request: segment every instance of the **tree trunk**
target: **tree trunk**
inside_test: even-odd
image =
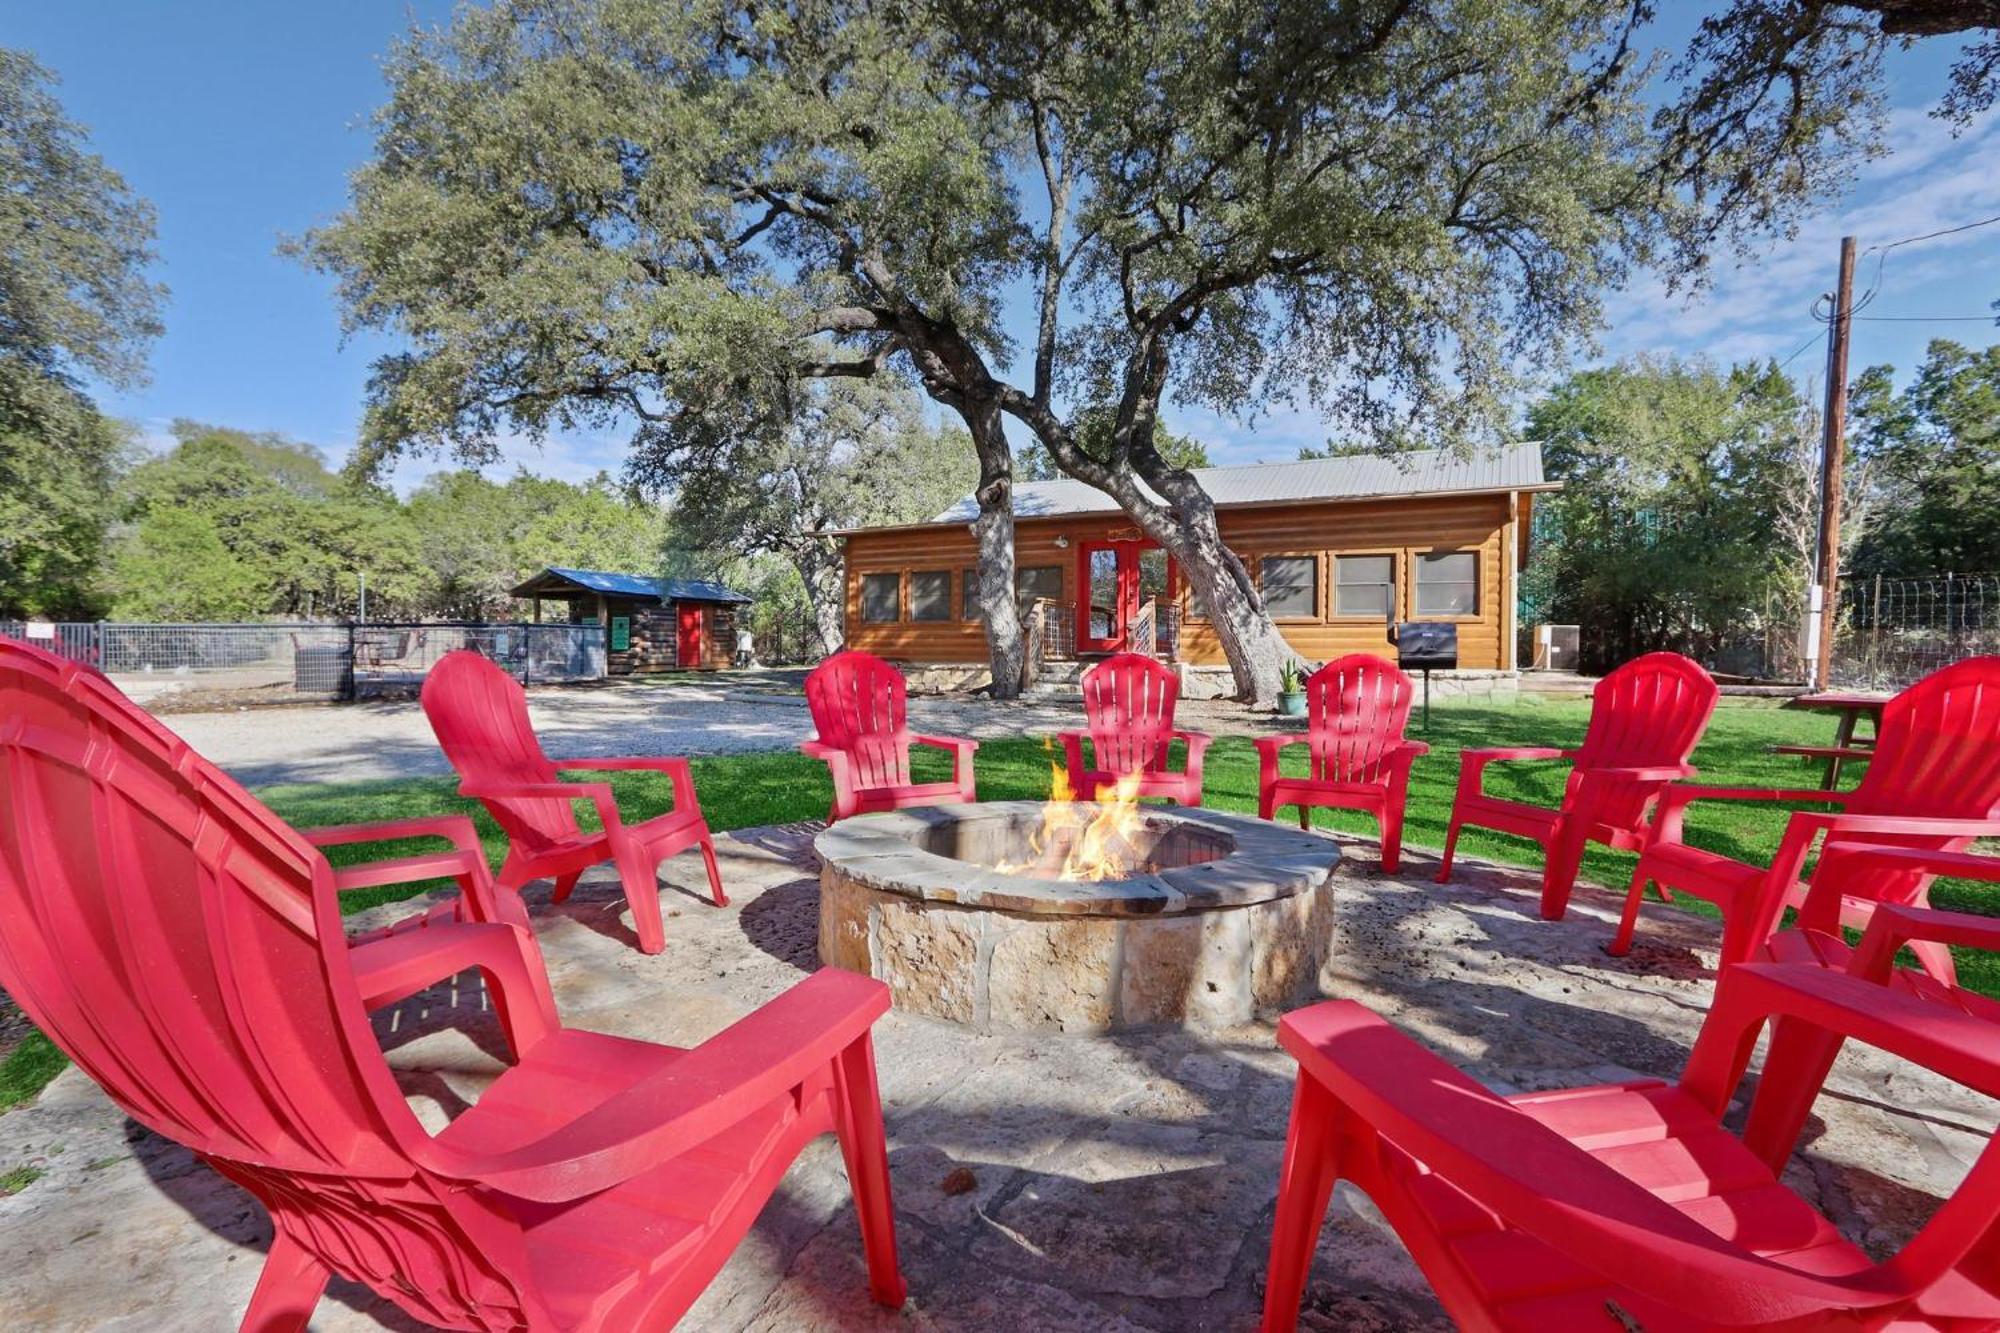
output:
[[[822,656],[831,655],[843,646],[845,635],[845,599],[846,589],[844,560],[826,539],[813,538],[792,548],[792,563],[802,582],[811,614],[814,632]]]
[[[991,401],[962,413],[970,429],[979,457],[981,473],[976,495],[980,510],[973,527],[978,554],[978,603],[987,641],[992,678],[992,697],[1005,700],[1020,694],[1025,648],[1015,593],[1015,537],[1012,507],[1012,456],[1002,429],[1000,410]]]
[[[1148,504],[1127,508],[1139,525],[1179,563],[1180,572],[1206,612],[1230,664],[1238,699],[1256,706],[1270,706],[1277,700],[1282,664],[1296,656],[1264,608],[1248,570],[1221,539],[1212,500],[1193,478],[1182,472],[1178,483],[1161,477],[1149,483],[1171,503],[1168,509]]]

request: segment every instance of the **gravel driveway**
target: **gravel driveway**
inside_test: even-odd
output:
[[[535,728],[552,756],[662,755],[707,755],[791,749],[814,732],[793,673],[773,673],[768,684],[741,675],[710,683],[644,681],[529,691],[530,709]],[[416,701],[396,701],[320,707],[272,708],[166,715],[160,720],[247,785],[360,781],[450,772]],[[917,730],[985,739],[1047,733],[1081,724],[1081,704],[1060,698],[999,703],[961,696],[912,698],[910,720]],[[1189,701],[1181,705],[1181,724],[1219,734],[1269,730],[1269,722],[1232,703]]]

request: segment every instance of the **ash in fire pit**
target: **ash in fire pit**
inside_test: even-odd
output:
[[[1010,802],[952,805],[847,820],[821,833],[814,844],[822,862],[820,948],[822,961],[879,977],[890,985],[900,1008],[972,1025],[1094,1031],[1149,1024],[1234,1025],[1312,994],[1331,927],[1331,876],[1340,854],[1333,841],[1263,821],[1201,809],[1114,803]]]

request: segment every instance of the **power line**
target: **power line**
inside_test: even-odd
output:
[[[1852,316],[1857,320],[1877,322],[1967,322],[2000,323],[2000,317],[1993,314],[1956,316],[1916,315]]]
[[[1960,233],[2000,223],[2000,213],[1992,216],[1966,223],[1871,246],[1862,252],[1863,257],[1870,253],[1878,254],[1877,271],[1868,291],[1861,296],[1847,316],[1851,320],[1875,298],[1880,289],[1888,253],[1901,247]]]

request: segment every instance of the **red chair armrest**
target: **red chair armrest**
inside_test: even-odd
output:
[[[300,835],[315,846],[324,847],[374,841],[388,841],[424,837],[440,838],[449,841],[457,850],[475,852],[482,851],[476,827],[468,816],[453,814],[341,825],[299,830]]]
[[[562,1027],[533,933],[524,925],[491,922],[461,923],[395,933],[352,948],[349,952],[365,997],[372,993],[407,994],[475,967],[492,979],[514,1056],[519,1061],[543,1036]]]
[[[817,740],[809,740],[799,744],[799,751],[808,757],[825,760],[845,757],[845,751]]]
[[[1431,748],[1427,742],[1405,740],[1392,747],[1388,753],[1387,758],[1394,759],[1399,756],[1407,756],[1411,759],[1427,755],[1431,752]]]
[[[655,757],[620,757],[569,759],[556,761],[557,770],[620,771],[655,771],[667,773],[674,791],[673,809],[681,811],[697,808],[697,802],[688,759],[680,756],[659,756]]]
[[[1301,732],[1296,734],[1269,735],[1253,737],[1253,745],[1260,754],[1267,753],[1274,755],[1284,747],[1297,744],[1306,744],[1310,738]]]
[[[1879,982],[1890,979],[1897,953],[1907,942],[1922,941],[2000,952],[2000,920],[1974,914],[1900,904],[1884,904],[1876,906],[1847,970],[1852,974]]]
[[[1618,767],[1594,767],[1586,771],[1593,777],[1606,777],[1638,782],[1671,782],[1693,775],[1697,770],[1690,764]]]
[[[1213,736],[1203,732],[1177,729],[1170,732],[1171,737],[1179,739],[1187,744],[1191,758],[1205,751],[1207,747],[1213,743]]]
[[[516,1149],[483,1157],[440,1153],[439,1169],[526,1198],[551,1203],[579,1198],[616,1185],[702,1143],[793,1088],[860,1038],[889,1009],[889,991],[881,982],[836,968],[825,968],[652,1075],[540,1139]]]
[[[1675,783],[1661,793],[1654,821],[1654,832],[1651,842],[1682,841],[1685,809],[1696,801],[1780,801],[1788,803],[1843,803],[1847,798],[1847,793],[1813,790],[1744,788]]]
[[[1484,748],[1463,750],[1460,757],[1467,761],[1476,761],[1482,764],[1499,761],[1538,761],[1572,759],[1574,752],[1551,747],[1513,747],[1509,748]]]
[[[908,738],[911,743],[924,745],[936,748],[969,752],[977,749],[980,743],[974,739],[913,733],[909,733]]]
[[[592,802],[606,831],[619,828],[621,824],[613,790],[607,782],[568,783],[564,782],[502,783],[487,782],[475,783],[468,782],[461,785],[459,795],[474,799],[547,798],[569,800],[588,800]]]
[[[1568,1258],[1702,1320],[1731,1325],[1800,1316],[1831,1306],[1866,1306],[1888,1300],[1860,1281],[1835,1282],[1802,1274],[1731,1245],[1681,1212],[1497,1096],[1354,1002],[1333,1000],[1291,1013],[1280,1022],[1280,1043],[1299,1060],[1301,1076],[1317,1081],[1355,1118],[1476,1201]]]
[[[1897,815],[1841,815],[1833,817],[1830,836],[1844,838],[1857,834],[1933,836],[1951,838],[1975,838],[2000,836],[2000,820],[1914,817]]]

